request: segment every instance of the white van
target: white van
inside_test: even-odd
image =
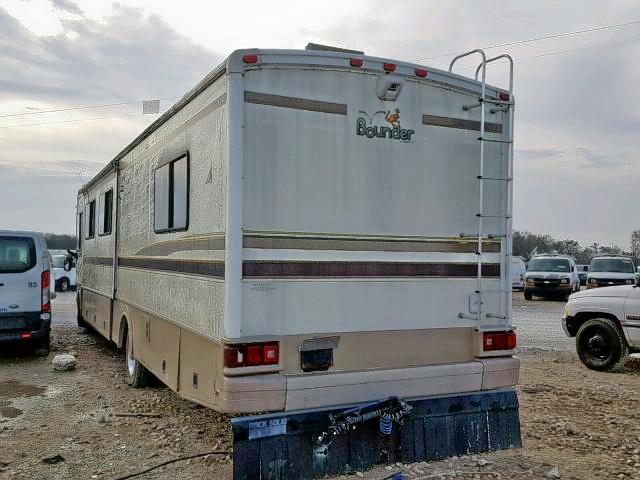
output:
[[[52,265],[53,269],[55,290],[65,292],[76,286],[76,260],[72,257],[61,254],[54,254],[52,257]],[[65,260],[69,257],[70,261],[65,269]]]
[[[41,234],[33,232],[0,231],[0,344],[23,342],[31,344],[37,349],[49,350],[51,316],[51,260],[45,240]]]
[[[526,265],[522,257],[513,257],[512,260],[511,273],[512,285],[512,289],[517,290],[524,290],[525,285]]]

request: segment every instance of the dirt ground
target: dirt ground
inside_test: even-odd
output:
[[[55,302],[54,349],[49,357],[34,357],[27,351],[5,349],[0,354],[0,463],[0,479],[116,479],[180,456],[209,451],[231,452],[231,439],[228,418],[180,399],[171,391],[161,386],[139,390],[131,389],[124,384],[122,355],[98,336],[76,328],[73,294],[60,294]],[[579,362],[574,352],[542,349],[532,340],[521,349],[522,368],[519,392],[521,422],[524,448],[412,465],[394,465],[346,476],[379,480],[401,470],[406,478],[418,479],[445,478],[498,478],[505,479],[554,478],[555,466],[562,479],[640,479],[640,373],[631,369],[614,373],[600,373],[587,370]],[[231,479],[232,466],[230,453],[221,453],[178,462],[137,477],[141,479]],[[72,352],[78,357],[78,369],[70,372],[54,372],[50,363],[53,353]],[[562,306],[527,302],[527,315],[539,308],[561,310]],[[513,309],[516,317],[523,304],[519,299]],[[535,339],[535,328],[528,324],[528,335]]]

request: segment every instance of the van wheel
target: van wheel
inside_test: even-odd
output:
[[[607,318],[598,318],[589,320],[582,325],[578,331],[576,337],[576,347],[578,355],[583,364],[590,369],[600,371],[608,371],[623,364],[625,358],[629,352],[629,348],[622,332],[618,325],[613,321]]]
[[[127,384],[135,388],[144,388],[148,383],[149,373],[147,369],[134,357],[131,336],[127,331],[126,336],[125,357],[127,373]]]
[[[37,356],[48,356],[50,349],[50,332],[47,332],[45,338],[38,340],[34,347],[34,354]]]
[[[69,280],[66,278],[62,278],[59,284],[59,288],[61,290],[59,291],[66,292],[69,290]]]
[[[533,299],[533,295],[525,290],[524,295],[524,299],[528,301],[531,301]]]

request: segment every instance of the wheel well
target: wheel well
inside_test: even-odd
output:
[[[580,312],[573,317],[567,319],[567,329],[573,338],[575,337],[578,331],[583,324],[589,320],[595,318],[606,318],[611,320],[620,326],[619,319],[614,315],[609,313],[601,312]]]
[[[127,335],[128,335],[128,321],[127,317],[124,315],[121,317],[119,329],[118,342],[117,344],[118,348],[124,348]]]

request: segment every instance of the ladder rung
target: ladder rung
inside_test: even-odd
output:
[[[482,180],[486,180],[505,181],[511,181],[514,179],[511,177],[493,177],[477,175],[477,179]]]
[[[500,294],[512,293],[512,290],[507,290],[498,289],[494,290],[482,290],[482,293],[502,293]],[[475,291],[476,294],[479,292]]]
[[[485,102],[483,103],[489,103],[495,105],[513,106],[512,105],[514,104],[510,101],[506,101],[494,99],[487,98],[483,100],[481,99],[478,100]]]
[[[478,137],[479,142],[480,141],[493,143],[512,144],[513,142],[514,141],[508,140],[490,139],[482,137]]]
[[[458,314],[458,318],[463,319],[463,318],[466,319],[477,320],[477,315],[467,314],[461,312]]]
[[[506,235],[504,234],[489,234],[488,237],[489,239],[500,238],[506,238]]]
[[[491,318],[505,320],[508,318],[505,316],[489,313],[487,313],[486,316],[486,318]]]
[[[508,215],[502,215],[484,214],[478,213],[477,212],[476,217],[483,218],[499,218],[508,219],[512,217]]]

